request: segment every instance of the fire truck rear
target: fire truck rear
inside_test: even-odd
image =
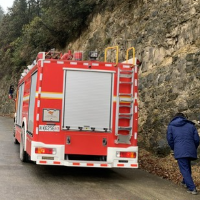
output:
[[[105,62],[96,62],[97,52],[91,52],[91,59],[87,61],[82,61],[82,52],[75,52],[74,58],[70,52],[62,56],[60,53],[51,51],[47,53],[41,51],[38,55],[36,61],[23,72],[18,85],[16,103],[16,111],[14,121],[14,143],[20,143],[20,159],[24,162],[30,160],[42,165],[54,165],[84,167],[99,167],[110,168],[114,167],[123,168],[138,168],[138,151],[137,140],[138,118],[138,73],[134,47],[127,49],[127,62],[123,63],[118,63],[118,46],[114,47],[108,47],[105,51]],[[116,62],[107,62],[107,53],[109,50],[116,51]],[[129,51],[133,52],[133,63],[128,63]]]

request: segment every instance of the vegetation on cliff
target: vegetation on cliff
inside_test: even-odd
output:
[[[93,11],[97,5],[102,5],[104,1],[88,0],[38,0],[15,0],[12,6],[4,16],[1,8],[0,11],[0,19],[1,23],[0,28],[0,77],[1,78],[8,74],[17,73],[21,70],[22,67],[27,65],[35,59],[36,55],[39,51],[49,51],[51,48],[62,49],[71,41],[78,37],[83,29],[87,27],[87,18]]]
[[[4,12],[0,4],[0,89],[1,87],[0,96],[0,114],[9,114],[15,111],[13,102],[7,100],[7,96],[9,85],[12,84],[17,85],[20,75],[23,70],[34,61],[38,52],[48,51],[53,48],[64,52],[69,43],[71,43],[77,39],[87,29],[95,14],[101,13],[107,10],[111,11],[117,3],[117,0],[42,0],[14,0],[13,6],[9,8],[7,13]],[[100,44],[96,44],[97,47]]]

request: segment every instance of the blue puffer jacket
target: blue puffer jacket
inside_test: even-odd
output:
[[[194,159],[197,159],[197,149],[199,145],[199,136],[196,128],[194,125],[194,123],[188,120],[183,117],[176,117],[169,123],[167,131],[167,137],[168,143],[174,152],[175,159],[187,157]]]

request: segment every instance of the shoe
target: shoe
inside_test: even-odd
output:
[[[188,189],[187,192],[194,195],[197,195],[197,190],[196,189],[192,190],[192,191]]]
[[[186,184],[181,182],[180,185],[184,187],[185,188],[187,188],[187,185]]]

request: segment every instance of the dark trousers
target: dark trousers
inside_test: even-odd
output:
[[[178,159],[177,159],[180,171],[183,177],[183,183],[185,183],[186,184],[188,189],[192,191],[193,190],[197,187],[194,184],[191,174],[192,174],[191,169],[191,162],[190,158],[180,158]]]

